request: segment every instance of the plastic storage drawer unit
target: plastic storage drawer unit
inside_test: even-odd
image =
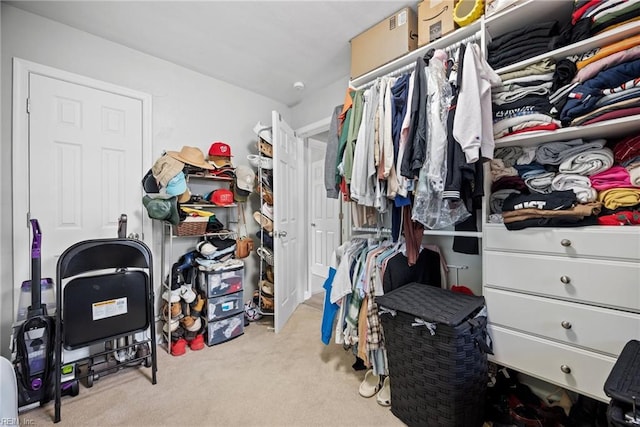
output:
[[[242,290],[243,286],[244,266],[242,261],[232,260],[235,262],[222,264],[220,268],[209,271],[204,271],[200,270],[198,273],[198,281],[200,289],[207,294],[208,298],[234,293]]]
[[[486,311],[484,298],[462,294],[423,284],[411,283],[376,298],[385,339],[391,389],[391,412],[409,426],[446,426],[473,427],[483,425],[484,407],[488,371],[486,332]]]
[[[211,346],[222,343],[243,334],[244,330],[244,312],[233,316],[218,320],[208,322],[207,327],[207,345]]]
[[[225,295],[218,297],[209,298],[207,302],[207,320],[215,320],[224,318],[243,312],[244,307],[243,298],[243,291],[232,294]]]

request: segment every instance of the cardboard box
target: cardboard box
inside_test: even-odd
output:
[[[457,28],[453,20],[453,13],[457,0],[425,0],[418,4],[418,46],[422,46],[435,40],[453,31]]]
[[[356,78],[417,48],[418,37],[417,24],[417,16],[411,8],[406,7],[355,37],[351,41],[351,79]]]

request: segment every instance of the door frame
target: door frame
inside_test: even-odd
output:
[[[135,99],[141,101],[142,109],[142,164],[151,164],[152,158],[152,98],[149,94],[37,63],[13,57],[12,136],[12,241],[13,245],[12,258],[12,283],[17,283],[15,275],[21,271],[30,272],[29,242],[30,226],[27,216],[29,209],[29,119],[27,101],[29,94],[29,77],[31,73]],[[149,239],[146,244],[154,248],[152,228],[152,221],[142,215],[142,239]],[[13,290],[14,317],[17,306],[17,299],[19,294],[14,285]]]
[[[328,131],[330,127],[331,117],[329,116],[300,128],[295,132],[303,141],[304,153],[303,157],[304,161],[304,166],[307,171],[305,178],[306,187],[304,196],[305,204],[304,212],[305,236],[305,243],[304,247],[306,253],[303,255],[307,262],[305,266],[306,272],[305,276],[307,279],[305,284],[303,284],[303,297],[305,301],[312,297],[312,281],[310,264],[310,252],[308,242],[311,206],[311,198],[308,189],[309,184],[310,154],[309,138],[310,138]],[[340,205],[342,212],[342,201]]]

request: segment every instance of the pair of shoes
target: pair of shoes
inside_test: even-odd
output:
[[[273,252],[269,249],[264,246],[262,246],[257,249],[258,256],[259,255],[268,265],[272,266],[274,265]]]
[[[188,344],[190,349],[194,351],[200,350],[204,348],[205,343],[203,334],[200,333],[195,336],[192,340],[188,340],[187,343]]]
[[[274,285],[272,282],[265,280],[261,280],[259,284],[262,294],[267,297],[273,297],[274,293]]]
[[[183,338],[180,338],[176,341],[171,343],[171,354],[174,356],[180,356],[185,354],[186,352],[187,341]]]
[[[178,320],[182,318],[182,310],[180,302],[174,302],[170,304],[170,309],[168,302],[163,302],[162,312],[165,319],[170,317],[172,321]]]
[[[267,312],[271,313],[274,312],[274,298],[263,294],[261,295],[260,296],[260,308],[263,312]]]
[[[384,380],[381,388],[376,397],[377,403],[383,406],[391,406],[391,394],[390,383],[390,379],[387,375]]]
[[[359,393],[362,397],[369,398],[375,395],[380,389],[381,385],[380,376],[374,374],[372,369],[369,369],[365,374],[364,380],[362,382],[359,388]]]
[[[190,305],[190,315],[193,317],[199,317],[203,314],[202,313],[204,307],[205,301],[201,296],[200,294],[197,294],[196,298]]]
[[[181,321],[184,328],[188,331],[192,332],[196,332],[200,330],[202,326],[202,322],[200,317],[185,316]]]
[[[263,124],[260,121],[254,126],[253,131],[258,137],[267,142],[270,144],[272,143],[272,130],[271,126],[267,126]]]

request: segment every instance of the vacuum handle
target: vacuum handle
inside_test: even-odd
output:
[[[33,236],[32,245],[32,251],[31,255],[32,259],[41,258],[41,250],[42,236],[39,224],[37,219],[29,219],[32,227]]]
[[[123,214],[120,215],[118,222],[118,238],[126,238],[127,230],[127,215],[123,213]]]
[[[42,236],[39,224],[37,219],[30,219],[33,235],[31,255],[31,306],[29,312],[30,314],[35,315],[46,314],[46,312],[41,305],[41,252]]]

